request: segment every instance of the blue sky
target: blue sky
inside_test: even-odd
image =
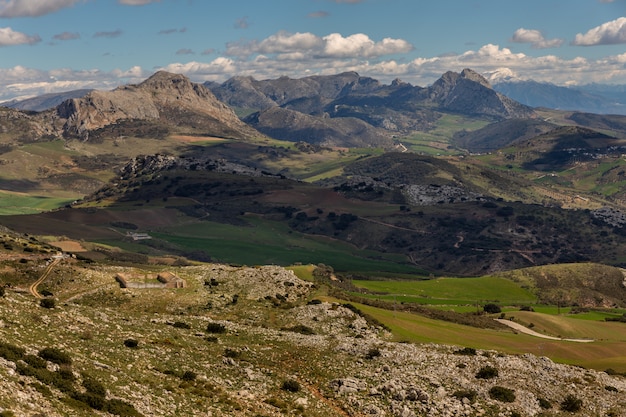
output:
[[[428,86],[445,72],[471,68],[493,79],[508,77],[550,82],[560,85],[599,83],[626,84],[626,0],[307,0],[0,0],[0,101],[80,88],[110,89],[122,84],[140,82],[159,69],[184,74],[194,81],[223,81],[235,75],[250,75],[258,79],[274,78],[285,75],[294,78],[317,74],[331,74],[352,70],[388,83],[396,77],[416,85]]]

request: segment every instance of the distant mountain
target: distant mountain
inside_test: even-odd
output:
[[[42,95],[35,97],[22,100],[15,100],[3,103],[0,105],[7,107],[25,111],[35,111],[39,112],[54,108],[68,99],[79,98],[83,97],[92,91],[92,89],[82,89],[76,90],[58,93],[51,93]]]
[[[541,83],[534,81],[506,81],[494,83],[493,88],[500,93],[523,104],[533,107],[545,107],[555,109],[580,111],[594,113],[626,115],[626,94],[611,97],[608,91],[599,88],[583,87],[571,88],[558,86],[548,83]]]
[[[94,91],[82,98],[70,99],[58,106],[56,112],[59,117],[65,120],[64,129],[65,135],[87,138],[91,132],[113,125],[122,128],[119,123],[147,122],[157,124],[164,129],[169,130],[173,129],[188,133],[199,133],[224,137],[244,138],[256,135],[255,131],[241,121],[230,108],[215,98],[213,94],[202,85],[193,83],[183,76],[160,71],[138,85],[129,85],[120,87],[112,91]]]
[[[456,146],[471,152],[488,152],[503,148],[516,141],[523,139],[528,139],[552,130],[557,126],[539,119],[510,119],[488,125],[483,128],[472,131],[460,131],[455,133],[453,140]]]
[[[314,76],[297,79],[282,77],[278,79],[258,81],[251,77],[235,77],[221,84],[205,83],[217,97],[233,107],[259,113],[249,115],[245,120],[268,135],[288,140],[303,136],[307,142],[327,143],[339,146],[361,146],[365,144],[378,146],[379,140],[369,143],[367,138],[381,138],[381,132],[387,131],[386,137],[410,134],[431,129],[436,121],[446,112],[495,121],[517,118],[534,118],[534,110],[495,91],[484,77],[468,68],[459,73],[448,72],[430,87],[419,87],[397,80],[386,86],[374,79],[351,72],[326,76]],[[359,133],[362,139],[355,142],[355,130],[368,133]],[[355,124],[354,119],[359,119],[365,123]],[[346,118],[353,119],[348,128]],[[289,111],[272,110],[280,107]]]
[[[357,118],[351,117],[330,118],[326,117],[316,117],[303,113],[279,107],[274,107],[255,113],[243,119],[243,120],[259,131],[271,137],[284,140],[309,143],[326,146],[349,147],[378,147],[391,149],[393,144],[389,133],[382,129],[377,128]]]

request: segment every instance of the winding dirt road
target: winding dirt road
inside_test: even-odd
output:
[[[54,267],[60,262],[62,258],[55,258],[48,266],[44,272],[39,279],[29,286],[29,290],[32,295],[39,299],[45,298],[38,292],[37,288],[49,275]]]
[[[547,335],[539,333],[528,328],[516,322],[505,319],[497,319],[495,320],[515,330],[525,334],[541,338],[553,340],[566,341],[572,342],[587,343],[594,342],[594,339],[577,339],[561,338]]]

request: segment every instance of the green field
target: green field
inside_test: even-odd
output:
[[[571,364],[600,370],[613,369],[619,372],[626,372],[626,325],[622,323],[594,322],[586,320],[579,320],[569,317],[545,315],[540,313],[520,312],[515,315],[515,321],[528,324],[533,323],[533,329],[551,335],[570,338],[591,338],[595,340],[590,343],[580,343],[545,339],[520,333],[517,334],[506,329],[500,330],[481,329],[427,318],[413,314],[382,309],[359,304],[354,304],[361,310],[387,325],[392,331],[396,340],[420,343],[438,343],[492,350],[515,354],[531,353],[540,356],[546,356],[557,362]]]
[[[40,196],[34,196],[19,194],[0,192],[0,215],[32,214],[55,209],[70,203],[76,199],[62,198],[56,198]]]
[[[268,264],[291,265],[296,263],[309,264],[317,264],[322,263],[332,266],[335,270],[357,272],[370,274],[379,271],[403,274],[416,274],[423,272],[406,263],[401,255],[389,254],[381,258],[380,253],[358,249],[346,243],[327,238],[307,236],[291,231],[285,224],[248,217],[249,226],[231,225],[206,221],[168,228],[163,228],[158,232],[150,234],[154,237],[166,241],[188,251],[201,250],[218,262],[252,265]]]
[[[376,281],[356,280],[352,283],[358,287],[367,289],[371,294],[361,294],[366,297],[398,302],[465,307],[490,302],[506,305],[527,305],[537,303],[537,298],[527,289],[523,288],[518,284],[508,279],[496,277],[480,277],[478,278],[443,278],[415,281]],[[476,309],[471,307],[467,310]]]

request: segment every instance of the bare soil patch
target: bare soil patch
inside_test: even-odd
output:
[[[83,247],[81,243],[76,241],[70,240],[60,241],[50,242],[50,245],[60,248],[63,252],[85,252],[88,250]]]
[[[225,139],[216,137],[208,136],[199,136],[179,135],[175,135],[170,137],[177,141],[185,143],[204,142],[220,142],[225,141]]]

